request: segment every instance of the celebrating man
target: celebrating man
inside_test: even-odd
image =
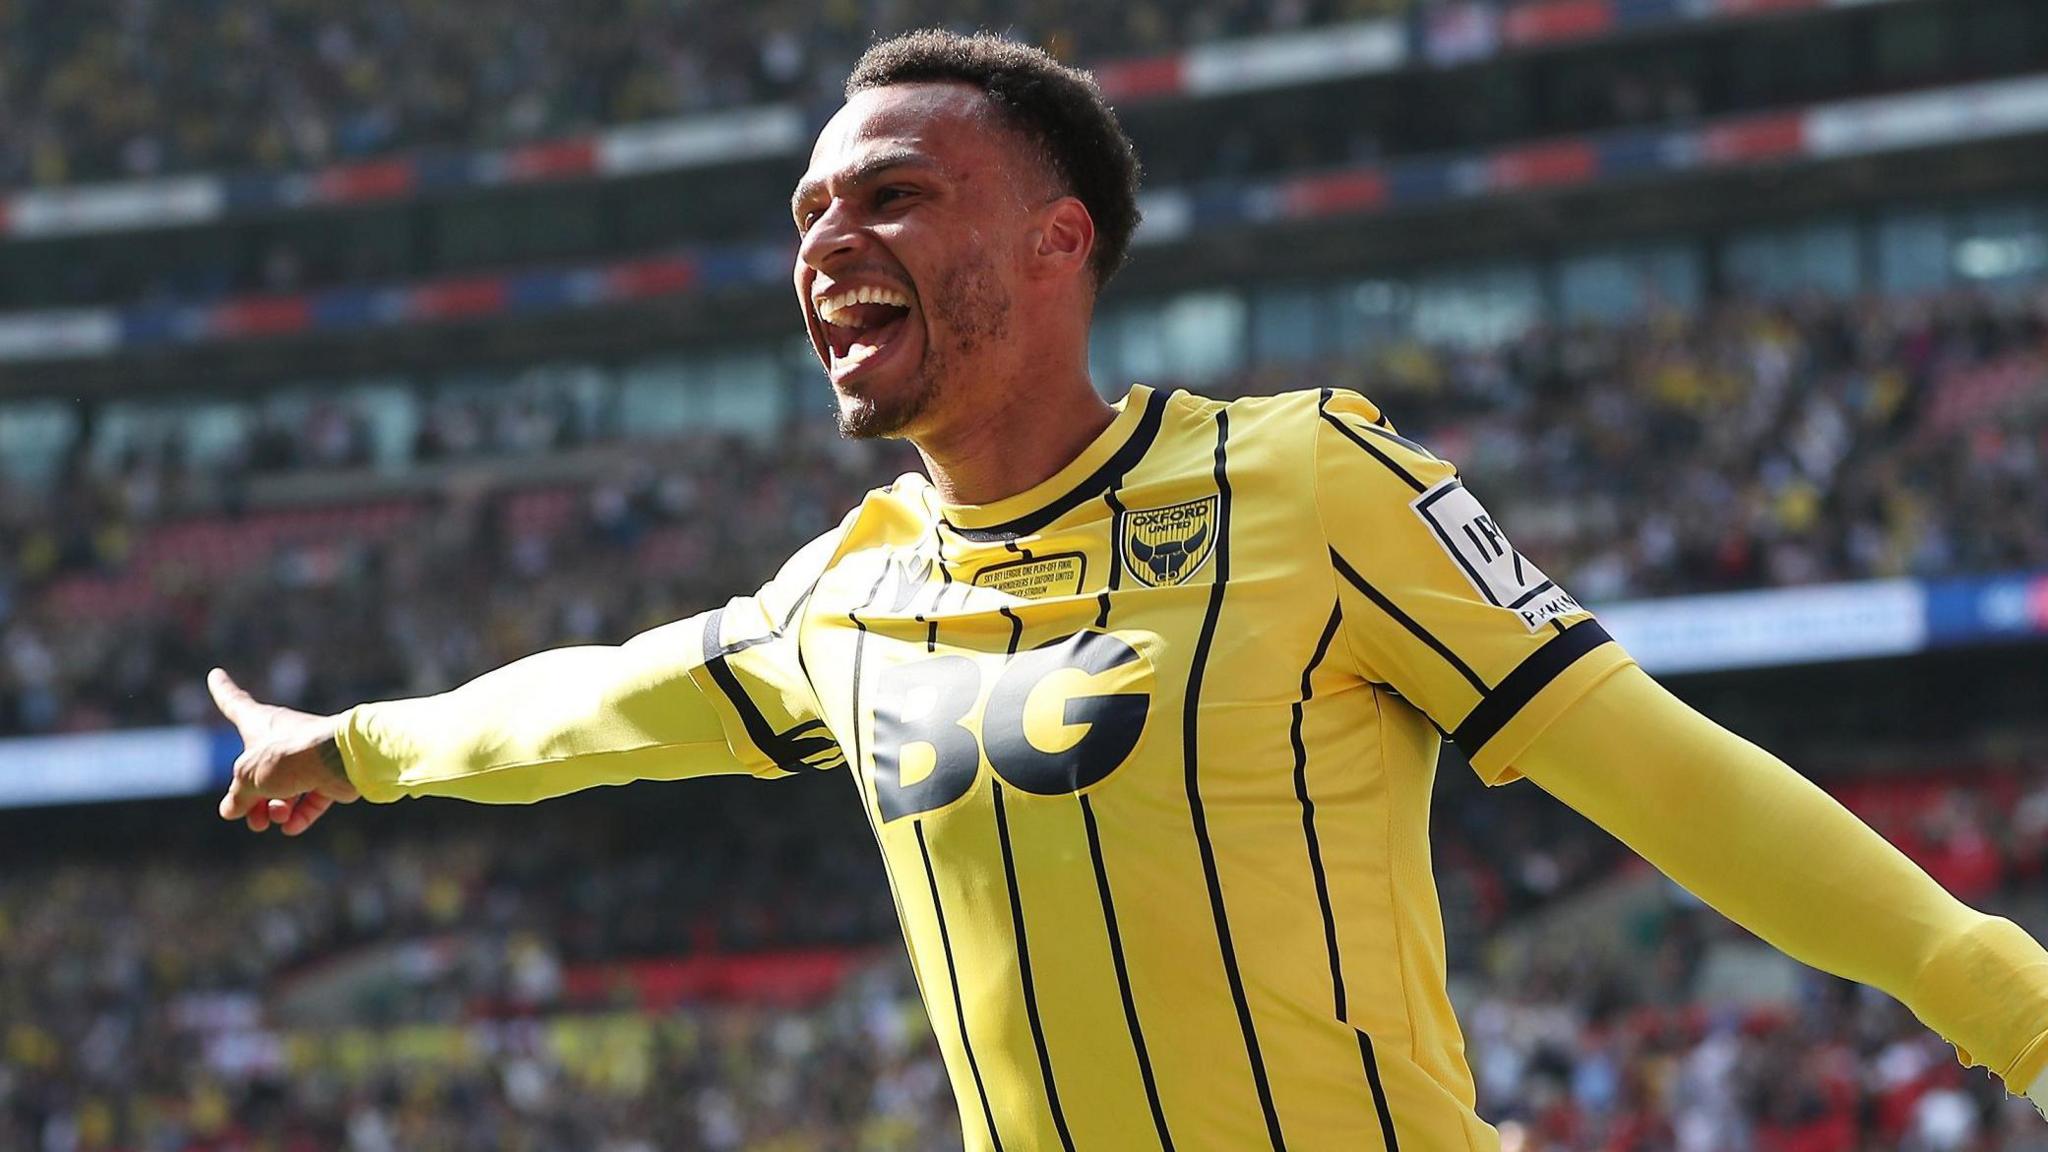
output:
[[[1525,776],[1604,826],[1707,901],[1800,960],[1891,991],[1974,1061],[2023,1088],[2048,1066],[2048,954],[2011,923],[1969,910],[1790,768],[1686,708],[1646,676],[1575,600],[1516,550],[1452,466],[1400,436],[1365,398],[1328,390],[1225,403],[1134,387],[1116,406],[1102,401],[1086,373],[1091,310],[1137,227],[1132,146],[1087,76],[1003,39],[923,32],[876,44],[859,63],[794,195],[796,295],[849,436],[909,438],[927,469],[873,493],[756,594],[610,647],[569,648],[529,657],[438,697],[368,704],[322,718],[257,703],[216,670],[215,698],[246,739],[221,815],[297,834],[339,800],[431,794],[521,803],[601,784],[736,771],[771,777],[846,768],[873,827],[970,1145],[978,1149],[1492,1149],[1450,1005],[1426,825],[1440,730],[1491,784]]]

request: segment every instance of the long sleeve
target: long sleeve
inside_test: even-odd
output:
[[[1609,831],[1679,884],[1777,948],[1808,965],[1881,989],[1902,1001],[1921,1021],[1956,1046],[1963,1065],[1985,1064],[2015,1092],[2023,1092],[2048,1065],[2048,952],[2012,922],[1975,911],[1954,898],[1894,847],[1783,762],[1697,713],[1631,664],[1613,671],[1555,720],[1515,760],[1521,774]]]
[[[496,803],[526,803],[599,785],[726,773],[773,777],[845,763],[838,745],[825,724],[800,657],[799,636],[809,595],[835,554],[844,526],[801,549],[758,594],[733,599],[721,608],[644,632],[621,645],[569,647],[530,655],[438,696],[360,705],[343,715],[338,737],[348,775],[364,797],[376,802],[426,794]]]
[[[588,646],[556,649],[518,660],[439,696],[358,705],[343,716],[338,739],[351,780],[368,800],[387,801],[405,796],[440,795],[492,803],[526,803],[598,785],[742,771],[743,767],[726,742],[718,714],[688,672],[703,663],[703,622],[699,617],[651,630],[618,647]]]

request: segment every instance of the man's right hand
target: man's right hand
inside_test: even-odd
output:
[[[262,832],[275,823],[287,835],[298,835],[322,816],[334,802],[354,802],[360,795],[347,776],[336,739],[339,717],[315,715],[257,701],[222,669],[214,668],[206,681],[218,709],[237,728],[245,747],[234,763],[232,782],[218,809],[223,820],[244,820],[252,831]]]

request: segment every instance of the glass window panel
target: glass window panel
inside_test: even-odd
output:
[[[2048,275],[2048,231],[2044,231],[2042,213],[2033,206],[2022,204],[1998,204],[1961,212],[1950,257],[1954,274],[1965,281],[1992,286],[2024,285],[2038,282]]]
[[[790,404],[814,416],[821,412],[836,411],[836,402],[828,380],[807,336],[793,336],[779,344],[778,360]]]
[[[322,382],[287,386],[284,391],[263,398],[251,426],[245,412],[244,439],[254,465],[259,470],[298,465],[314,467],[354,467],[366,461],[370,448],[361,416],[344,387]]]
[[[1123,375],[1128,381],[1155,384],[1170,384],[1170,370],[1159,313],[1156,306],[1135,306],[1124,309],[1118,318],[1116,348]]]
[[[1325,301],[1323,294],[1305,286],[1289,285],[1263,288],[1254,293],[1252,307],[1251,358],[1261,364],[1312,362],[1324,356],[1322,312]]]
[[[1171,376],[1180,381],[1195,384],[1216,380],[1241,369],[1245,358],[1246,305],[1240,293],[1225,291],[1182,294],[1168,301],[1161,311],[1160,327]]]
[[[116,402],[102,406],[95,420],[92,441],[88,449],[88,461],[95,470],[111,468],[132,450],[145,449],[160,436],[162,422],[156,413],[146,406],[130,402]]]
[[[102,407],[95,421],[93,441],[88,449],[88,462],[96,469],[112,469],[130,454],[154,455],[175,446],[184,459],[196,465],[209,465],[243,454],[251,431],[252,410],[245,404],[221,399],[162,403],[115,402]]]
[[[1429,343],[1482,348],[1516,338],[1539,322],[1543,313],[1541,283],[1533,268],[1503,266],[1427,276],[1416,282],[1410,331],[1414,337]]]
[[[1883,292],[1893,295],[1916,295],[1937,291],[1948,285],[1951,274],[1949,264],[1950,232],[1948,223],[1941,214],[1928,212],[1891,214],[1879,222],[1877,236],[1878,285]]]
[[[1781,238],[1777,233],[1761,233],[1751,232],[1736,237],[1730,241],[1724,257],[1727,275],[1732,287],[1739,293],[1772,296],[1785,294],[1788,277],[1784,267]]]
[[[1409,285],[1397,279],[1376,278],[1340,284],[1330,292],[1329,300],[1334,320],[1333,344],[1336,351],[1346,355],[1358,355],[1402,337],[1410,329],[1416,294]]]
[[[410,462],[421,424],[422,407],[420,394],[402,377],[365,381],[345,390],[346,403],[362,422],[368,441],[368,458],[372,466],[387,471],[400,470]]]
[[[1760,230],[1743,234],[1732,240],[1724,256],[1730,280],[1739,291],[1770,297],[1816,293],[1846,298],[1860,290],[1862,279],[1860,247],[1856,230],[1849,222],[1830,222],[1785,229]]]
[[[1645,275],[1658,305],[1684,312],[1695,312],[1701,305],[1704,292],[1704,276],[1700,255],[1694,248],[1682,245],[1670,245],[1648,251],[1644,258]]]
[[[1698,254],[1683,245],[1671,244],[1591,253],[1565,259],[1558,270],[1561,305],[1567,321],[1626,321],[1660,309],[1692,310],[1699,305],[1703,288]]]
[[[763,439],[774,437],[787,413],[786,394],[781,370],[773,353],[765,351],[730,353],[713,358],[702,386],[706,388],[705,402],[700,417],[710,427]]]
[[[1851,223],[1844,221],[1819,224],[1801,230],[1796,239],[1796,258],[1803,289],[1838,297],[1852,296],[1861,290],[1865,278],[1863,270],[1863,251],[1857,229]]]
[[[687,432],[699,417],[698,371],[684,358],[675,357],[643,361],[624,371],[619,397],[619,418],[626,435],[639,438],[654,438]]]
[[[258,405],[259,417],[264,423],[291,426],[301,424],[309,417],[312,407],[312,398],[302,385],[290,387],[262,398]]]
[[[573,418],[576,435],[584,439],[609,437],[616,433],[612,410],[616,389],[614,373],[597,365],[584,364],[561,367],[559,383]]]
[[[1103,314],[1097,318],[1091,330],[1089,349],[1089,370],[1098,390],[1106,394],[1120,394],[1130,381],[1125,371],[1121,351],[1122,325],[1120,312]]]
[[[182,442],[185,459],[192,465],[203,468],[239,456],[248,434],[249,411],[246,405],[224,401],[210,401],[175,410],[169,431]]]
[[[528,426],[512,437],[529,449],[573,445],[602,434],[602,424],[609,419],[611,385],[606,372],[592,364],[558,363],[535,366],[521,371],[507,383],[508,400],[516,406],[517,419]]]
[[[0,472],[17,481],[39,483],[51,480],[78,436],[78,415],[73,405],[60,401],[11,404],[0,408]]]
[[[1564,313],[1569,320],[1612,320],[1636,315],[1645,310],[1643,285],[1633,262],[1623,255],[1609,254],[1574,258],[1564,262],[1560,270],[1560,291]]]

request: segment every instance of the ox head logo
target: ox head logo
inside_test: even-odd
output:
[[[1125,569],[1142,584],[1155,588],[1183,584],[1204,565],[1213,551],[1217,525],[1218,497],[1214,495],[1166,507],[1125,511],[1120,521],[1119,544]]]

